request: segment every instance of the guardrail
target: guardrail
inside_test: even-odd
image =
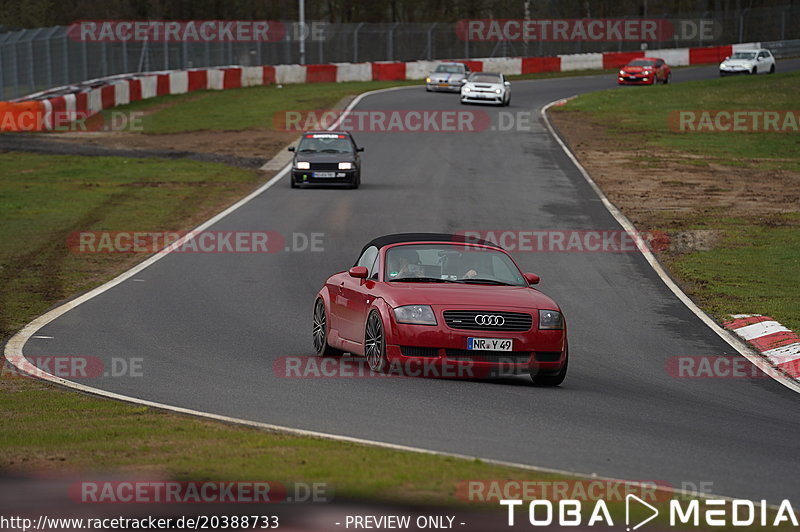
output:
[[[435,66],[438,61],[416,61],[412,62],[337,63],[314,65],[233,66],[117,75],[55,88],[8,102],[0,102],[0,131],[28,132],[61,130],[77,120],[83,120],[107,109],[137,101],[163,95],[178,94],[200,90],[217,90],[273,84],[383,80],[422,80]],[[512,57],[463,60],[473,71],[489,71],[512,75],[542,72],[552,72],[618,68],[637,57],[649,56],[660,57],[673,66],[719,63],[738,49],[759,47],[761,43],[742,43],[723,46],[653,50],[648,51],[571,54],[548,57]]]

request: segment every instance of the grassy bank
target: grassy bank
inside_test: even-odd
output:
[[[754,313],[771,315],[794,330],[800,330],[800,286],[795,279],[800,267],[800,137],[797,132],[679,132],[674,126],[674,114],[680,110],[795,110],[800,109],[800,72],[765,76],[729,78],[657,87],[634,87],[582,95],[553,113],[557,125],[579,153],[579,157],[614,202],[636,222],[640,230],[664,230],[672,234],[714,235],[713,244],[699,249],[669,250],[660,256],[690,295],[719,320],[732,313]],[[590,124],[594,135],[578,134],[582,124]]]

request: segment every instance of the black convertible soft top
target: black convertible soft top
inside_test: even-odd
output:
[[[397,233],[378,237],[369,242],[363,247],[359,256],[363,255],[364,251],[373,245],[379,249],[386,246],[400,243],[413,242],[440,242],[463,243],[476,244],[496,247],[502,249],[500,246],[492,242],[477,238],[457,234],[435,233]]]

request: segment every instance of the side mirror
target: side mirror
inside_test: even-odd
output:
[[[509,81],[505,81],[504,84],[504,86],[509,87],[511,86],[509,85],[511,85]]]
[[[363,266],[355,266],[350,268],[348,272],[350,276],[355,278],[362,279],[366,279],[368,275],[368,269]]]
[[[541,278],[537,275],[533,273],[524,273],[523,276],[530,286],[531,285],[535,285],[539,283]]]
[[[463,84],[466,84],[467,83],[467,79],[465,77],[463,80],[462,78],[460,82]]]
[[[287,151],[291,152],[295,152],[296,150],[297,149],[293,146],[291,146],[287,148]]]
[[[360,147],[356,148],[356,151],[359,152],[364,152],[364,147]]]

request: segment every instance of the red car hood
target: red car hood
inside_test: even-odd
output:
[[[535,289],[524,287],[465,284],[391,283],[386,286],[381,295],[391,307],[412,304],[420,304],[471,307],[475,309],[486,309],[506,307],[512,307],[530,309],[543,309],[560,310],[558,306],[552,299]]]
[[[654,70],[654,67],[635,67],[627,66],[622,68],[622,70],[627,73],[640,73],[644,71],[645,69],[650,70]]]

